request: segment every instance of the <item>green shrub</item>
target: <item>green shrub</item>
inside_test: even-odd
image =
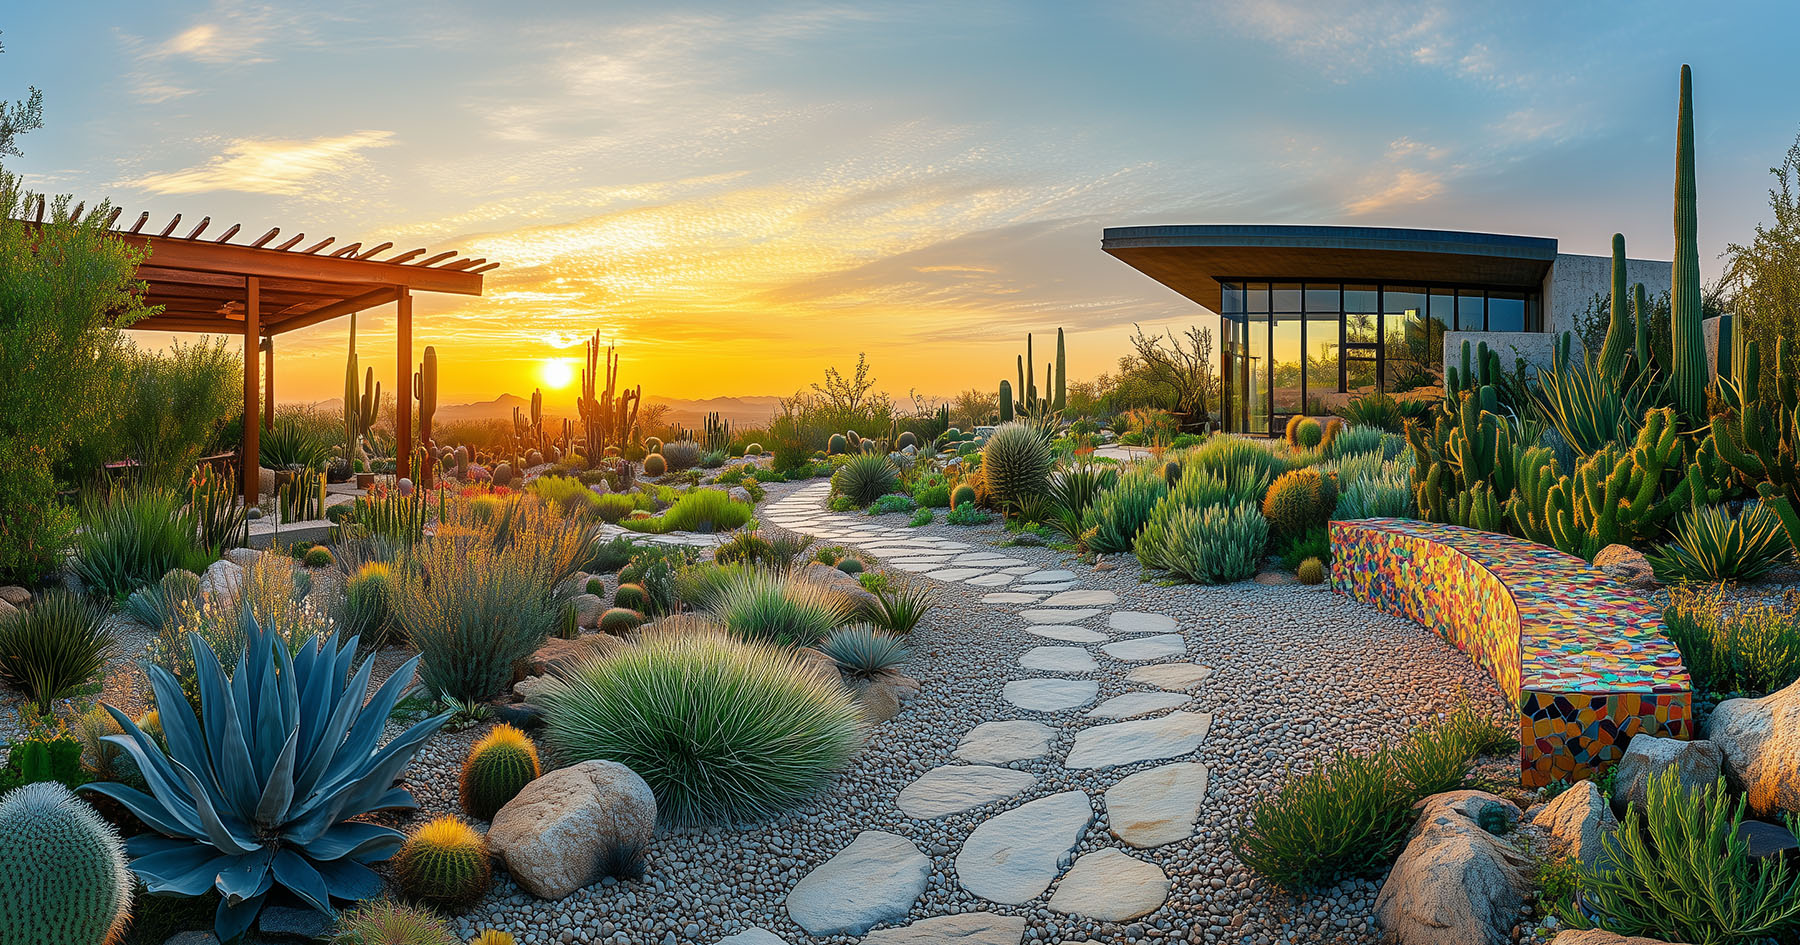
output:
[[[1697,693],[1763,695],[1780,690],[1800,679],[1800,612],[1772,604],[1735,604],[1722,588],[1676,588],[1672,589],[1663,615],[1666,635],[1678,647]]]
[[[1375,392],[1370,394],[1352,398],[1342,410],[1342,416],[1354,428],[1367,428],[1398,433],[1404,425],[1405,415],[1398,400],[1383,392]]]
[[[102,596],[119,600],[139,588],[157,581],[173,568],[202,572],[211,560],[198,543],[197,525],[179,493],[165,489],[136,489],[117,494],[109,501],[90,501],[84,509],[81,530],[74,543],[73,567],[89,591]]]
[[[1310,529],[1303,534],[1292,537],[1281,546],[1280,554],[1284,568],[1297,571],[1302,562],[1311,559],[1319,559],[1322,565],[1331,561],[1331,552],[1328,528],[1322,526]]]
[[[119,940],[130,918],[133,882],[117,830],[63,784],[44,782],[23,786],[0,797],[0,927],[5,941],[25,945],[101,945]]]
[[[1331,517],[1341,521],[1378,517],[1413,518],[1417,513],[1416,501],[1411,482],[1414,459],[1409,450],[1385,462],[1379,453],[1361,453],[1346,456],[1339,464],[1339,492],[1336,507]]]
[[[1262,503],[1262,513],[1277,536],[1296,536],[1323,525],[1328,521],[1337,504],[1336,488],[1331,479],[1316,470],[1308,468],[1285,472],[1270,485]]]
[[[820,642],[818,649],[835,662],[840,671],[854,678],[867,679],[902,664],[911,657],[911,651],[901,639],[866,626],[856,625],[841,628],[833,632]]]
[[[855,575],[862,573],[865,567],[859,559],[852,557],[845,557],[838,562],[836,566],[838,570],[846,574]]]
[[[377,900],[340,912],[334,935],[331,940],[332,945],[461,945],[458,935],[443,918],[429,908],[413,906],[389,900]]]
[[[977,500],[977,493],[973,486],[967,483],[959,483],[950,494],[950,505],[952,509],[974,506]]]
[[[1326,578],[1326,572],[1323,562],[1317,557],[1309,557],[1299,563],[1296,569],[1297,578],[1302,585],[1315,585],[1322,584]]]
[[[643,472],[646,477],[660,477],[667,473],[669,468],[666,458],[660,453],[652,452],[643,459]]]
[[[812,646],[850,618],[850,602],[840,593],[822,584],[764,571],[752,570],[738,575],[708,603],[707,609],[728,630],[745,640],[774,642],[783,645]]]
[[[918,508],[908,522],[909,527],[921,527],[932,524],[935,519],[935,515],[931,508]]]
[[[1399,848],[1411,819],[1411,796],[1387,751],[1362,756],[1340,748],[1333,758],[1301,776],[1289,778],[1273,796],[1262,799],[1253,806],[1249,822],[1234,840],[1233,849],[1243,863],[1275,884],[1288,889],[1319,888],[1344,876],[1380,873]]]
[[[394,611],[394,575],[390,566],[380,562],[368,562],[346,579],[342,626],[344,634],[360,637],[362,646],[377,650],[386,645],[399,624]]]
[[[937,596],[927,581],[902,580],[870,588],[878,601],[870,618],[882,629],[890,633],[904,635],[909,634],[929,611],[938,606]]]
[[[63,589],[42,590],[29,604],[11,616],[0,620],[0,678],[19,689],[40,713],[48,714],[52,702],[97,679],[114,645],[114,637],[104,626],[107,610]]]
[[[490,855],[482,835],[456,817],[438,817],[420,826],[403,843],[392,859],[396,883],[408,898],[436,905],[455,906],[471,903],[485,894],[491,879]]]
[[[895,491],[899,484],[899,470],[888,456],[876,453],[862,453],[853,456],[841,465],[832,476],[832,490],[835,495],[847,499],[857,507],[865,507],[882,496]]]
[[[1190,581],[1206,584],[1230,583],[1255,575],[1267,541],[1268,525],[1252,503],[1246,501],[1231,505],[1192,506],[1170,502],[1160,504],[1135,540],[1134,551],[1144,567],[1163,570]]]
[[[731,530],[746,525],[754,514],[751,506],[733,499],[724,490],[700,489],[681,496],[664,514],[663,518],[670,530],[706,533]]]
[[[955,505],[945,516],[945,522],[952,525],[965,526],[972,526],[984,524],[990,520],[990,516],[981,510],[972,502]]]
[[[695,550],[686,546],[647,545],[640,548],[624,568],[619,571],[619,579],[622,584],[641,584],[647,571],[654,569],[657,564],[665,564],[672,573],[692,565],[699,559]]]
[[[1406,451],[1404,438],[1386,432],[1380,428],[1364,426],[1350,426],[1340,431],[1325,448],[1326,456],[1332,460],[1360,454],[1375,453],[1386,459],[1390,459]]]
[[[1603,865],[1581,868],[1577,881],[1585,905],[1601,917],[1597,926],[1573,909],[1565,909],[1563,918],[1576,928],[1600,927],[1617,934],[1698,943],[1755,943],[1790,940],[1800,928],[1800,887],[1787,860],[1780,856],[1753,859],[1738,828],[1745,816],[1746,798],[1733,799],[1722,779],[1701,791],[1685,790],[1674,765],[1652,777],[1642,811],[1633,804],[1619,830],[1603,835]]]
[[[173,620],[181,606],[194,600],[199,590],[199,576],[187,570],[173,570],[164,575],[161,580],[133,592],[122,605],[122,610],[133,619],[152,629],[161,629]]]
[[[331,456],[333,433],[328,419],[310,412],[290,411],[278,413],[271,427],[262,431],[258,438],[260,465],[277,471],[303,469],[318,472],[324,470]]]
[[[1667,583],[1705,581],[1753,580],[1764,575],[1778,562],[1788,557],[1791,547],[1778,516],[1763,502],[1759,501],[1734,517],[1725,508],[1715,505],[1687,511],[1678,518],[1674,530],[1674,541],[1658,546],[1645,555],[1660,580]]]
[[[1048,497],[1049,492],[1048,477],[1055,464],[1055,456],[1044,435],[1039,429],[1024,423],[1010,422],[999,425],[988,438],[982,450],[982,471],[992,501],[1002,509],[1024,499]]]
[[[24,706],[20,714],[27,726],[27,732],[8,746],[5,767],[0,769],[0,796],[18,786],[46,782],[55,782],[72,789],[92,780],[83,764],[84,745],[78,737],[59,724],[49,723],[30,706]]]
[[[617,523],[632,512],[638,510],[640,503],[631,495],[620,493],[597,494],[590,492],[593,497],[590,507],[595,517],[609,523]]]
[[[703,457],[703,451],[699,444],[690,440],[678,440],[665,443],[660,451],[667,464],[669,471],[680,472],[699,465]]]
[[[1225,470],[1248,466],[1254,470],[1252,476],[1270,482],[1289,469],[1287,462],[1259,443],[1243,437],[1230,435],[1217,435],[1209,438],[1185,457],[1185,463],[1216,474],[1223,474]]]
[[[951,504],[951,489],[949,483],[936,476],[935,481],[922,481],[913,488],[912,498],[918,506],[924,508],[948,508]]]
[[[316,546],[305,551],[303,562],[307,567],[318,568],[333,566],[334,559],[329,549],[322,546]]]
[[[868,514],[877,515],[911,511],[916,507],[914,500],[907,495],[896,493],[891,493],[882,496],[869,506]]]
[[[577,478],[560,475],[543,475],[534,480],[528,488],[546,501],[556,505],[566,514],[582,514],[592,508],[600,497]]]
[[[1157,470],[1140,468],[1121,476],[1114,488],[1098,494],[1082,520],[1089,550],[1102,553],[1115,553],[1131,551],[1136,540],[1160,502],[1168,493],[1168,486]]]
[[[656,795],[659,813],[678,823],[753,820],[785,812],[821,791],[862,746],[862,713],[845,688],[819,679],[797,656],[772,644],[736,641],[719,633],[655,634],[602,660],[590,661],[541,687],[537,698],[544,710],[546,739],[563,764],[598,758],[620,762],[644,778]]]
[[[759,566],[776,564],[776,552],[772,542],[753,531],[745,531],[718,545],[714,552],[714,561],[719,564],[742,563]]]

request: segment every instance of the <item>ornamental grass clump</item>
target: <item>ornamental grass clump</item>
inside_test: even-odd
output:
[[[733,499],[726,491],[714,489],[701,489],[681,496],[663,515],[665,530],[711,533],[736,529],[748,523],[753,515],[752,506]]]
[[[26,607],[0,621],[0,679],[20,690],[40,714],[48,714],[52,703],[98,678],[114,645],[114,637],[104,626],[107,608],[65,590],[56,589],[40,592]]]
[[[821,680],[792,652],[768,643],[739,641],[721,631],[651,634],[641,642],[546,681],[535,698],[544,711],[546,739],[560,764],[600,758],[622,763],[644,778],[656,795],[659,813],[678,823],[741,821],[769,817],[797,806],[823,789],[862,746],[864,726],[860,709],[846,688]]]
[[[199,544],[198,526],[182,495],[169,489],[135,489],[115,495],[109,499],[90,501],[83,510],[81,531],[75,537],[72,566],[87,590],[96,595],[117,600],[146,585],[156,582],[173,569],[202,572],[212,559]]]
[[[866,507],[884,495],[894,492],[899,486],[899,470],[887,455],[876,453],[863,453],[851,457],[834,472],[831,479],[831,487],[833,494],[847,499],[859,507]]]
[[[377,900],[341,914],[330,942],[334,945],[460,945],[459,937],[446,921],[430,908],[410,905],[390,900]]]
[[[856,625],[837,629],[819,643],[818,649],[835,662],[841,672],[858,679],[869,679],[880,673],[898,666],[911,657],[911,649],[899,638],[864,625]]]
[[[1800,678],[1800,609],[1768,604],[1737,604],[1729,600],[1723,588],[1678,587],[1670,590],[1670,601],[1663,614],[1665,632],[1681,653],[1683,662],[1692,677],[1695,691],[1704,694],[1739,694],[1756,697],[1781,690]]]
[[[843,594],[825,584],[761,570],[751,570],[741,574],[720,590],[706,609],[731,632],[747,640],[762,641],[791,646],[813,646],[851,617],[851,604]]]
[[[1099,494],[1083,516],[1083,535],[1088,549],[1100,553],[1114,553],[1131,551],[1138,534],[1149,520],[1152,513],[1169,490],[1159,468],[1140,467],[1121,476],[1114,487]]]
[[[1171,502],[1160,504],[1134,542],[1134,551],[1144,567],[1162,570],[1188,581],[1205,584],[1223,584],[1245,579],[1257,573],[1268,538],[1269,526],[1252,501],[1240,501],[1233,504],[1196,506]]]
[[[175,619],[182,605],[191,603],[198,596],[200,581],[199,576],[190,571],[174,570],[164,575],[162,579],[133,592],[120,608],[131,618],[152,629],[160,629]]]

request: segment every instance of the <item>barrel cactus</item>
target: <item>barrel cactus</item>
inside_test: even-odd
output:
[[[1297,448],[1306,449],[1313,449],[1319,447],[1323,441],[1324,435],[1323,427],[1316,419],[1304,417],[1292,426],[1291,444]]]
[[[421,826],[407,839],[393,858],[395,878],[408,897],[431,904],[452,905],[466,904],[480,898],[487,891],[491,878],[490,856],[484,837],[457,817],[440,817]]]
[[[660,437],[651,436],[644,439],[644,446],[647,453],[660,453],[664,444]]]
[[[603,612],[598,619],[597,627],[600,631],[617,636],[626,634],[640,626],[646,621],[644,615],[636,609],[620,607],[612,607]]]
[[[648,599],[646,592],[640,584],[627,582],[621,584],[615,592],[614,599],[614,607],[641,611],[645,609]]]
[[[503,931],[492,929],[485,929],[471,941],[469,945],[516,945],[516,941],[513,935]]]
[[[522,731],[507,723],[495,727],[472,747],[463,767],[460,780],[460,796],[465,811],[478,819],[491,820],[498,810],[542,772],[536,746]]]
[[[1048,495],[1048,476],[1054,466],[1054,455],[1049,445],[1039,431],[1023,423],[1000,424],[988,439],[983,451],[982,468],[992,500],[1000,506],[1005,507],[1028,497]]]
[[[1323,563],[1318,557],[1309,557],[1302,561],[1297,569],[1297,576],[1300,583],[1306,585],[1319,585],[1325,580]]]
[[[826,451],[828,455],[842,455],[848,452],[849,448],[849,442],[845,435],[834,433],[829,437]]]
[[[132,894],[132,880],[116,830],[61,783],[46,781],[21,786],[0,798],[0,943],[7,945],[39,945],[44,942],[65,945],[99,945],[117,940],[128,921]]]
[[[967,483],[960,483],[952,491],[950,497],[951,506],[953,509],[974,504],[977,498],[975,487]]]
[[[917,448],[918,444],[916,435],[911,431],[905,431],[900,434],[896,441],[895,446],[895,450],[903,450],[909,447]]]
[[[643,468],[645,476],[654,477],[660,477],[666,473],[668,466],[664,456],[659,452],[652,452],[643,459]]]
[[[1288,472],[1275,480],[1264,496],[1262,512],[1274,534],[1287,536],[1298,535],[1325,523],[1335,508],[1336,491],[1334,482],[1314,469],[1307,468]]]

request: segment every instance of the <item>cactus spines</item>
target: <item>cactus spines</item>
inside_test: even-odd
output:
[[[1011,422],[1014,417],[1013,389],[1009,381],[1002,379],[999,386],[999,423]]]
[[[1066,359],[1064,331],[1060,326],[1057,330],[1057,340],[1052,407],[1054,411],[1060,412],[1065,410],[1067,405],[1066,372]]]
[[[1604,377],[1616,380],[1622,373],[1629,342],[1628,336],[1634,333],[1629,323],[1630,313],[1628,309],[1625,240],[1623,234],[1615,233],[1612,239],[1610,321],[1599,356],[1600,371]]]
[[[486,892],[491,878],[491,864],[485,838],[456,817],[441,817],[425,824],[407,838],[393,858],[395,876],[401,888],[409,897],[435,904],[464,904],[479,898]]]
[[[1671,332],[1672,340],[1671,389],[1685,420],[1695,425],[1705,420],[1705,391],[1710,380],[1705,361],[1705,345],[1702,333],[1702,290],[1698,258],[1696,190],[1690,66],[1683,64],[1680,75],[1673,226],[1675,243],[1671,280]]]
[[[129,919],[133,883],[116,830],[60,782],[42,781],[15,788],[0,799],[0,941],[26,943],[65,943],[69,945],[101,945],[119,940]]]
[[[1665,471],[1680,468],[1682,452],[1673,411],[1668,407],[1647,412],[1644,425],[1629,451],[1611,443],[1581,461],[1570,476],[1563,477],[1547,490],[1546,524],[1555,548],[1590,560],[1607,545],[1653,536],[1666,520],[1690,503],[1689,490],[1694,487],[1693,477],[1685,478],[1679,486],[1660,497]]]
[[[496,812],[542,772],[536,747],[523,732],[509,724],[500,724],[493,729],[470,749],[461,773],[460,792],[463,809],[473,817],[490,821]]]
[[[1645,284],[1640,282],[1633,285],[1633,312],[1635,336],[1634,348],[1637,370],[1641,376],[1649,373],[1653,368],[1649,336],[1650,311]]]
[[[516,940],[511,933],[489,928],[483,931],[470,941],[469,945],[516,945]]]

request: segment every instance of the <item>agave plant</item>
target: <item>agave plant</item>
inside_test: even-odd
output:
[[[394,781],[416,751],[448,719],[444,714],[420,721],[377,749],[390,712],[412,681],[418,657],[399,668],[367,699],[373,659],[349,675],[357,647],[354,637],[340,648],[335,633],[306,643],[292,657],[279,635],[252,622],[249,639],[229,676],[210,646],[196,634],[188,638],[202,699],[200,718],[192,711],[176,678],[160,666],[147,666],[167,750],[119,709],[104,706],[125,733],[105,739],[126,751],[147,783],[149,794],[112,781],[82,787],[120,802],[150,829],[126,842],[132,869],[151,892],[195,897],[214,887],[222,896],[215,914],[215,934],[226,942],[247,931],[276,885],[317,910],[334,916],[331,899],[356,899],[382,882],[366,864],[389,857],[405,838],[394,829],[352,819],[375,810],[417,807],[412,795]]]
[[[852,625],[835,630],[818,645],[819,650],[834,661],[840,670],[858,679],[868,679],[905,662],[911,655],[911,649],[899,638],[864,625]]]
[[[1674,532],[1674,541],[1652,550],[1645,555],[1660,580],[1669,583],[1700,581],[1749,580],[1761,577],[1788,554],[1789,548],[1778,515],[1761,501],[1745,508],[1734,517],[1722,506],[1703,506],[1686,512],[1678,519]]]

